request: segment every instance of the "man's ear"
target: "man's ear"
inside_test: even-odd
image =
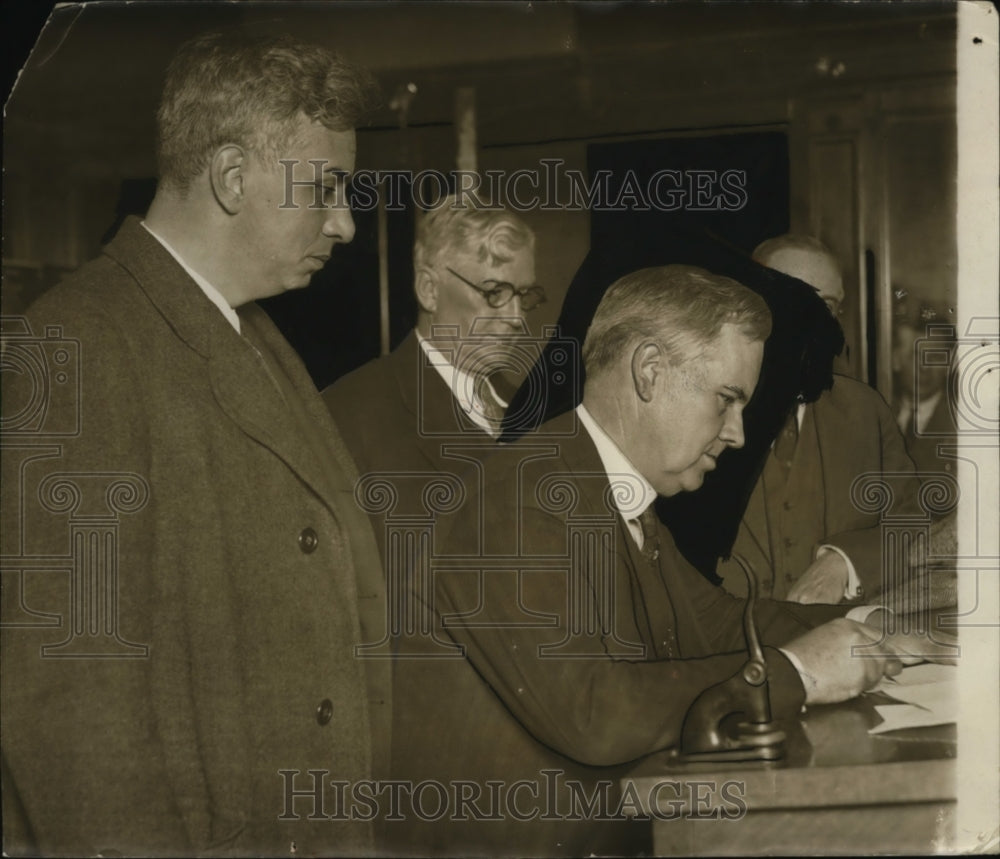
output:
[[[436,279],[429,269],[422,268],[415,273],[415,294],[419,305],[424,312],[432,314],[436,311],[438,298],[438,287]]]
[[[662,348],[656,343],[652,341],[644,341],[636,346],[633,352],[631,362],[631,371],[633,383],[637,395],[643,403],[652,401],[657,375],[663,372],[665,358]]]
[[[223,209],[230,214],[236,214],[242,209],[245,199],[245,171],[248,155],[242,147],[234,144],[228,144],[219,148],[213,155],[209,168],[209,176],[215,198]]]

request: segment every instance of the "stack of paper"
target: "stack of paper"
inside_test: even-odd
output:
[[[868,734],[878,734],[907,728],[931,726],[956,722],[958,715],[957,666],[928,663],[905,667],[900,674],[892,678],[884,678],[875,689],[903,703],[898,705],[876,705],[875,710],[884,721],[870,730]]]

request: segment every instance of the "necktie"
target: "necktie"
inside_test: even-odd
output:
[[[637,518],[643,537],[641,551],[644,558],[651,563],[657,561],[659,557],[658,519],[654,510],[654,505],[650,504]]]
[[[793,411],[788,417],[780,433],[775,441],[773,453],[780,463],[787,468],[791,466],[797,444],[799,433],[797,417],[797,411]]]
[[[487,378],[483,375],[479,380],[477,387],[477,395],[482,407],[482,414],[490,425],[490,431],[493,436],[499,434],[505,410],[497,399]]]
[[[651,503],[636,520],[639,524],[643,535],[643,542],[640,552],[648,566],[646,571],[638,571],[641,592],[635,596],[637,610],[641,608],[641,614],[637,611],[636,620],[646,641],[652,645],[654,658],[675,658],[676,618],[670,596],[660,568],[659,520]]]
[[[787,575],[794,566],[789,554],[800,535],[794,517],[802,514],[792,512],[796,498],[786,492],[798,439],[797,409],[788,416],[765,463],[763,474],[764,503],[767,519],[768,536],[773,569],[772,594],[775,598],[784,598],[790,580]]]

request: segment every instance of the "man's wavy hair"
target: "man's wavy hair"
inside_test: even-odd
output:
[[[377,88],[369,72],[346,62],[325,48],[286,36],[257,36],[235,31],[202,35],[183,44],[169,65],[158,114],[158,161],[160,181],[182,193],[205,168],[218,147],[230,143],[243,146],[260,159],[277,161],[292,142],[301,113],[335,132],[353,129],[363,114],[375,105]]]
[[[456,252],[470,253],[478,260],[495,266],[510,261],[520,249],[534,250],[535,234],[519,216],[501,207],[488,203],[480,207],[468,202],[460,202],[454,194],[441,199],[434,207],[417,219],[414,253],[414,271],[433,268],[443,260],[446,265]]]
[[[750,340],[765,341],[771,332],[771,315],[764,300],[754,292],[736,281],[693,266],[669,265],[642,269],[619,278],[605,293],[586,334],[582,353],[586,375],[590,377],[612,366],[642,340],[654,340],[663,347],[672,365],[679,365],[695,357],[713,342],[725,324],[733,322]]]

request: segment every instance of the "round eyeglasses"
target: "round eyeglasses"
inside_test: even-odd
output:
[[[491,286],[485,287],[474,283],[449,267],[446,267],[447,271],[481,294],[492,308],[498,308],[506,306],[516,295],[519,299],[521,308],[524,312],[529,312],[547,300],[544,290],[541,286],[535,285],[519,289],[509,282],[489,280],[482,282]]]

